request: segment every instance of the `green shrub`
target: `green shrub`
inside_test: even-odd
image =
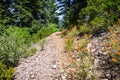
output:
[[[1,35],[5,28],[5,25],[4,27],[1,23],[0,26],[0,35]]]
[[[28,46],[31,41],[31,37],[28,32],[27,29],[23,28],[16,27],[12,26],[9,26],[9,28],[5,29],[3,33],[2,34],[1,36],[0,34],[0,60],[5,64],[9,66],[16,66],[19,62],[20,57],[27,52],[26,51],[26,50]]]
[[[82,20],[80,19],[86,19],[84,20],[88,23],[90,23],[93,36],[94,35],[96,35],[101,33],[107,31],[107,24],[110,23],[108,24],[112,25],[116,22],[119,17],[120,11],[120,7],[119,5],[120,1],[106,0],[86,0],[87,2],[87,6],[83,8],[80,10],[78,20],[77,19],[78,25],[81,25],[82,24]],[[86,20],[87,18],[84,17],[89,16],[91,17],[89,18],[88,18],[87,22]],[[85,29],[83,32],[85,31],[87,32]]]
[[[45,50],[44,49],[44,44],[45,46],[46,39],[44,38],[45,39],[41,39],[40,42],[41,51]]]
[[[58,29],[56,24],[51,24],[53,23],[50,24],[46,27],[42,27],[37,33],[35,36],[36,40],[44,38],[48,36],[54,32],[58,31],[60,29]]]
[[[106,25],[106,19],[102,17],[95,17],[97,18],[93,18],[95,19],[90,22],[90,23],[92,26],[92,34],[95,35],[93,34],[98,34],[103,32],[107,30]]]
[[[69,30],[68,34],[66,34],[72,37],[78,36],[79,30],[78,31],[76,24],[75,26],[70,29],[72,30]]]
[[[14,68],[10,67],[11,68],[7,68],[6,65],[4,65],[0,60],[0,80],[12,80],[13,78]]]
[[[80,31],[80,35],[87,34],[91,33],[92,29],[90,27],[89,28],[85,22],[82,26],[81,24],[79,31]]]
[[[25,58],[26,58],[36,53],[37,49],[35,48],[31,48],[31,49],[26,52],[26,53],[21,56]]]

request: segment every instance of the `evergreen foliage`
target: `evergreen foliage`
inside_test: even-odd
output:
[[[22,27],[26,26],[27,27],[31,27],[35,25],[36,23],[43,24],[48,24],[48,23],[53,21],[53,15],[52,17],[54,10],[54,4],[53,6],[54,0],[45,0],[47,1],[41,0],[34,0],[36,1],[30,0],[12,0],[14,1],[10,0],[5,0],[7,1],[2,0],[0,3],[0,24],[9,25],[14,25]]]
[[[74,2],[73,6],[69,6],[69,4],[68,2],[67,8],[67,12],[65,18],[66,16],[65,25],[66,25],[65,28],[68,24],[69,27],[73,27],[70,25],[75,24],[79,25],[77,26],[79,27],[83,25],[83,23],[87,23],[89,25],[87,25],[90,29],[91,27],[91,33],[94,35],[96,35],[100,33],[108,30],[107,27],[108,23],[110,25],[112,25],[117,21],[120,16],[120,5],[119,7],[120,1],[116,0],[115,1],[111,0],[74,0]]]
[[[86,7],[87,3],[86,4],[86,0],[74,0],[72,5],[70,5],[70,0],[68,0],[67,5],[66,3],[67,11],[66,9],[65,23],[65,27],[70,28],[72,24],[76,24],[77,20],[80,16],[79,17],[79,12],[81,12],[81,9],[85,7]]]
[[[0,61],[2,61],[5,65],[10,66],[15,66],[19,64],[19,60],[22,56],[22,55],[26,54],[26,50],[28,46],[32,40],[31,37],[28,32],[27,29],[21,28],[10,26],[8,26],[10,27],[4,30],[4,31],[0,36]]]

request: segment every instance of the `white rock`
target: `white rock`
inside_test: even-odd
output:
[[[106,54],[108,53],[104,52],[101,54],[108,55]]]
[[[96,48],[95,48],[90,51],[93,53],[97,52],[96,51]]]
[[[35,75],[33,73],[30,77],[33,79],[34,77],[35,79]]]
[[[99,59],[95,59],[94,62],[94,67],[96,68],[98,64],[98,63],[100,60]]]
[[[52,67],[53,69],[57,69],[57,65],[53,65]]]
[[[61,76],[62,80],[66,80],[66,78],[63,74],[63,76]]]

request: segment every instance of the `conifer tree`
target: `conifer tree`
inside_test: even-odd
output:
[[[52,20],[54,8],[54,0],[1,0],[0,3],[0,24],[9,25],[14,25],[22,27],[26,26],[27,27],[31,27],[38,23],[41,24],[46,24],[51,22]]]

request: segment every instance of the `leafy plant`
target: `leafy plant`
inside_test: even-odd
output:
[[[31,49],[26,52],[26,53],[21,56],[21,57],[26,58],[36,53],[37,49],[35,48],[31,48]]]
[[[78,23],[76,24],[81,27],[80,32],[81,35],[85,33],[92,33],[94,35],[100,34],[101,33],[107,31],[107,26],[108,28],[107,24],[110,23],[108,24],[112,25],[116,22],[119,17],[120,11],[120,7],[119,5],[120,1],[104,0],[86,0],[82,1],[76,1],[76,3],[72,5],[75,5],[73,6],[73,11],[69,13],[71,15],[69,19],[71,19],[68,21],[72,21],[70,22],[74,24]],[[72,10],[72,7],[71,9],[68,11]],[[82,27],[85,26],[87,27]],[[87,17],[88,16],[90,17]],[[84,24],[85,23],[87,24]]]
[[[9,28],[5,29],[3,33],[2,34],[1,36],[0,34],[0,60],[5,64],[9,66],[14,66],[18,65],[20,57],[24,54],[26,54],[26,50],[32,40],[30,34],[29,36],[29,32],[26,30],[28,29],[15,27],[13,26],[9,26]]]
[[[5,66],[0,60],[0,80],[13,80],[13,78],[14,68],[10,67],[11,68],[7,68],[6,64]]]
[[[85,23],[78,28],[80,28],[79,31],[80,31],[79,34],[81,35],[85,34],[89,34],[93,31],[92,30],[89,26],[88,28],[88,25]]]
[[[95,17],[97,18],[93,18],[95,19],[90,22],[90,23],[92,26],[92,33],[93,35],[97,35],[105,31],[107,31],[106,24],[106,19],[102,17]]]
[[[51,24],[53,23],[50,24],[47,26],[42,27],[37,33],[37,34],[34,35],[36,40],[44,38],[48,36],[54,32],[58,31],[60,29],[58,29],[56,24]]]
[[[40,41],[40,45],[42,52],[44,49],[44,47],[46,39],[45,38]]]
[[[69,34],[66,34],[72,37],[74,37],[78,35],[79,31],[80,30],[78,30],[76,25],[74,25],[67,33]]]

